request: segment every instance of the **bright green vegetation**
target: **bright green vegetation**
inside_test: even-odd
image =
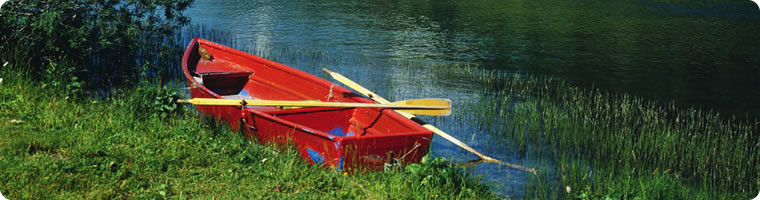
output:
[[[0,87],[0,145],[0,191],[10,199],[71,199],[88,198],[101,199],[124,198],[228,199],[271,198],[386,199],[477,198],[493,199],[498,197],[465,170],[454,168],[443,158],[427,158],[423,163],[410,165],[405,168],[388,172],[363,172],[348,174],[305,163],[294,150],[253,144],[218,123],[201,119],[190,108],[166,106],[176,96],[174,91],[145,82],[134,89],[119,91],[117,95],[103,99],[78,98],[68,97],[62,92],[63,88],[32,81],[16,72],[3,71],[0,75],[4,79]]]
[[[476,112],[475,117],[465,119],[485,133],[500,136],[499,144],[513,145],[517,155],[551,162],[538,168],[542,171],[537,178],[530,180],[526,188],[526,197],[543,199],[564,198],[599,198],[628,199],[636,197],[655,199],[747,199],[755,196],[760,188],[760,145],[757,122],[740,121],[711,112],[692,108],[680,108],[672,104],[665,104],[626,95],[619,95],[597,90],[584,90],[567,84],[563,81],[544,78],[514,76],[476,68],[471,66],[435,66],[436,77],[446,80],[470,78],[476,84],[486,88],[482,98],[467,104],[462,108]]]

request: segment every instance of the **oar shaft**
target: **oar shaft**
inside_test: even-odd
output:
[[[401,111],[399,113],[409,119],[417,119],[413,120],[419,123],[424,127],[428,129],[465,150],[474,154],[480,158],[483,162],[496,163],[508,166],[513,168],[522,170],[530,172],[535,174],[536,170],[531,168],[527,168],[522,166],[508,163],[492,158],[481,153],[477,151],[468,145],[464,143],[436,127],[416,118],[413,114],[408,113]],[[353,81],[338,73],[333,72],[323,67],[323,71],[331,75],[335,79],[358,92],[381,104],[386,104],[391,102],[383,98],[375,93]]]
[[[426,105],[398,105],[389,103],[387,104],[361,103],[324,102],[312,101],[294,101],[272,100],[249,100],[227,99],[205,98],[195,98],[191,99],[182,99],[178,100],[178,103],[190,103],[196,105],[224,105],[237,106],[242,105],[243,100],[247,106],[287,106],[310,107],[353,107],[376,108],[405,109],[420,109],[441,110],[450,109],[450,107],[441,105],[430,106]]]
[[[196,105],[215,106],[239,106],[243,105],[250,106],[266,106],[289,107],[294,107],[298,108],[303,107],[342,107],[365,108],[383,108],[403,110],[405,112],[422,115],[441,116],[445,116],[451,114],[451,105],[449,100],[445,99],[417,99],[394,102],[387,104],[363,103],[337,102],[303,101],[264,100],[250,100],[228,99],[206,98],[195,98],[191,99],[179,99],[177,103],[188,103]]]
[[[377,102],[382,104],[391,102],[386,99],[366,88],[346,77],[338,73],[333,72],[329,70],[326,68],[322,68],[323,71],[329,74],[335,79],[347,86]]]

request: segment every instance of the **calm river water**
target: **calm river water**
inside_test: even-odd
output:
[[[471,1],[437,0],[346,1],[342,0],[233,0],[225,1],[197,0],[187,14],[194,24],[202,24],[214,29],[229,31],[236,42],[234,46],[251,48],[257,54],[274,54],[290,49],[306,49],[330,52],[336,58],[362,58],[352,62],[339,62],[334,66],[314,62],[322,58],[301,58],[287,60],[286,64],[316,74],[320,67],[328,67],[396,100],[415,98],[450,98],[455,102],[477,99],[480,90],[462,80],[444,80],[447,84],[434,85],[418,83],[437,79],[426,69],[413,69],[394,67],[394,61],[411,59],[429,63],[457,63],[477,65],[484,69],[502,70],[511,73],[553,76],[579,86],[625,93],[666,102],[672,101],[681,106],[696,106],[742,117],[748,116],[755,120],[760,114],[760,17],[758,7],[749,0],[702,1],[654,0],[631,1],[541,0],[475,0]],[[494,139],[475,132],[466,125],[453,124],[441,128],[487,154],[508,161],[529,165],[537,161],[521,160],[502,153],[505,147],[494,147],[485,141]],[[477,173],[488,174],[485,179],[504,185],[497,190],[507,195],[520,196],[521,173],[490,164],[476,166]],[[477,158],[436,137],[431,153],[461,161]],[[458,111],[451,116],[462,118],[468,113]]]

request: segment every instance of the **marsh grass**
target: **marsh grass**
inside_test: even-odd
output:
[[[21,73],[5,69],[0,74],[4,79],[0,86],[0,154],[0,187],[4,196],[13,199],[122,199],[140,198],[161,199],[165,198],[182,199],[279,199],[284,198],[373,199],[497,198],[478,178],[439,159],[415,165],[408,169],[398,169],[387,173],[371,172],[348,174],[309,164],[303,161],[295,150],[252,144],[219,123],[200,118],[183,106],[173,110],[149,108],[156,95],[170,90],[152,83],[140,84],[137,88],[123,89],[106,98],[68,98],[56,88],[43,88],[40,83],[30,81]]]
[[[439,79],[465,79],[482,88],[483,97],[466,103],[463,109],[474,112],[454,120],[467,120],[481,132],[499,137],[516,152],[527,159],[551,160],[552,165],[539,166],[545,173],[526,181],[526,197],[543,199],[554,198],[599,198],[606,197],[626,199],[636,197],[660,199],[747,199],[758,192],[760,139],[758,140],[758,123],[722,116],[718,113],[694,108],[683,108],[671,103],[663,103],[622,94],[615,94],[595,89],[582,89],[551,78],[524,76],[481,69],[475,66],[457,65],[434,65],[429,66]],[[566,187],[570,187],[571,191],[566,193]]]

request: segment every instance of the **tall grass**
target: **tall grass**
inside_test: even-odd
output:
[[[450,65],[429,65],[439,79],[466,79],[478,87],[484,88],[482,98],[466,103],[463,109],[473,113],[460,119],[467,120],[481,132],[503,138],[519,156],[551,160],[553,164],[534,180],[528,180],[526,195],[541,198],[550,197],[609,196],[619,198],[629,198],[633,196],[656,198],[678,197],[685,198],[723,199],[744,198],[757,194],[758,189],[760,142],[758,135],[758,122],[742,121],[713,112],[694,108],[681,108],[672,103],[663,103],[623,94],[615,94],[599,90],[578,88],[559,80],[542,77],[521,76],[480,69],[474,66]],[[546,184],[552,176],[556,184]],[[565,187],[569,187],[571,192],[567,193]]]

